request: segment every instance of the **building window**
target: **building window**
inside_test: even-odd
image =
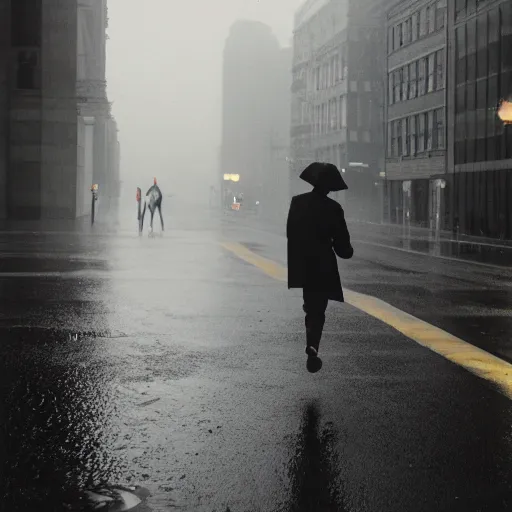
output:
[[[370,124],[370,104],[368,100],[366,95],[359,95],[358,100],[358,128],[363,129],[367,129]]]
[[[443,49],[436,52],[436,58],[435,56],[436,64],[436,90],[440,90],[444,88],[444,49]]]
[[[333,110],[334,120],[334,130],[339,130],[340,126],[339,117],[339,104],[338,106],[339,101],[337,97],[333,100],[333,104],[334,112]]]
[[[445,16],[447,4],[447,0],[438,0],[436,4],[436,28],[437,30],[441,30],[445,25]]]
[[[347,124],[347,115],[346,100],[346,96],[342,96],[341,98],[340,107],[340,116],[341,124],[342,128],[346,128]]]
[[[467,54],[467,80],[472,81],[476,80],[476,54],[477,50],[476,29],[476,19],[472,18],[466,25],[466,32]]]
[[[444,114],[444,108],[440,108],[435,111],[435,143],[434,148],[443,149],[445,148],[445,142],[444,121],[445,112]]]
[[[457,86],[466,82],[467,70],[467,62],[466,53],[467,53],[465,36],[466,30],[466,26],[462,26],[456,29],[456,52],[457,56],[456,79]]]
[[[477,78],[482,78],[488,76],[488,64],[487,53],[488,49],[487,24],[487,14],[483,14],[478,17],[477,22]]]
[[[489,23],[488,28],[489,41],[488,46],[489,74],[492,75],[499,72],[500,64],[500,41],[499,18],[499,12],[497,8],[488,12],[489,17],[488,20]]]
[[[434,32],[435,30],[435,4],[426,7],[427,29],[427,33],[429,34]]]
[[[396,25],[394,27],[394,49],[396,49],[400,48],[400,32],[399,27],[400,26]]]
[[[426,77],[426,60],[427,59],[423,58],[419,60],[418,65],[418,88],[417,95],[422,97],[425,93]]]
[[[399,43],[399,47],[402,47],[404,44],[404,37],[403,28],[403,24],[399,24],[398,27],[398,33]]]
[[[391,106],[394,102],[394,83],[393,85],[394,74],[389,72],[388,77],[388,100]]]
[[[397,120],[396,122],[395,120],[396,128],[396,138],[397,152],[397,156],[401,156],[403,154],[402,137],[402,120]]]
[[[509,1],[503,3],[500,5],[501,17],[501,34],[502,52],[501,59],[502,71],[504,72],[512,70],[512,53],[510,49],[512,46],[512,6]],[[509,73],[504,73],[503,74],[502,82],[504,86],[503,89],[506,89],[507,94],[512,93],[512,80]],[[507,74],[509,75],[507,80]]]
[[[433,111],[423,113],[424,118],[425,130],[425,138],[424,143],[425,151],[432,150],[432,142],[433,120]]]
[[[460,21],[460,19],[465,17],[466,15],[466,0],[455,0],[455,17],[456,21]]]
[[[398,70],[393,72],[394,95],[394,103],[398,103],[400,100],[400,90],[401,86],[400,81],[400,75]]]
[[[422,8],[420,11],[419,30],[419,35],[420,37],[424,37],[427,33],[427,15],[426,8]]]
[[[418,146],[417,151],[422,153],[425,149],[425,118],[424,114],[421,114],[417,116],[419,123],[418,125],[419,129]]]
[[[417,12],[413,14],[412,19],[412,28],[411,32],[412,36],[412,40],[413,42],[417,40],[419,36],[419,13]]]
[[[410,135],[411,137],[410,128],[410,118],[406,118],[405,121],[405,142],[404,155],[406,156],[410,155]]]
[[[394,51],[394,27],[389,27],[388,30],[388,52],[390,53]]]
[[[411,145],[410,143],[411,149],[411,155],[415,155],[417,151],[417,143],[418,145],[417,136],[417,122],[418,124],[417,117],[419,116],[411,116],[410,120],[411,126]]]
[[[404,101],[408,99],[409,95],[409,66],[405,66],[402,71],[403,75],[402,90],[402,98]]]
[[[409,78],[410,82],[409,91],[409,98],[412,99],[416,97],[417,95],[417,79],[418,81],[417,74],[418,62],[416,61],[409,65]]]
[[[405,99],[407,99],[403,97],[404,71],[404,68],[400,68],[398,72],[399,86],[399,100],[401,101]]]
[[[434,86],[435,86],[434,82],[435,76],[435,54],[432,54],[427,57],[428,74],[427,77],[427,93],[435,91],[434,90]]]
[[[412,18],[408,18],[404,23],[404,43],[407,44],[411,43],[412,39]]]
[[[393,121],[388,124],[388,140],[389,138],[388,153],[390,157],[392,157],[396,156],[395,150],[396,146],[395,127],[395,122]]]

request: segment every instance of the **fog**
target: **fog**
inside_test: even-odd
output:
[[[121,178],[123,182],[123,197],[134,195],[137,184],[145,191],[152,183],[153,176],[157,177],[164,194],[192,197],[207,204],[209,185],[217,184],[218,154],[221,139],[221,119],[222,51],[231,24],[238,19],[253,19],[269,24],[283,46],[291,46],[293,14],[303,0],[228,0],[185,2],[175,2],[171,0],[146,0],[141,8],[140,0],[109,0],[109,19],[107,57],[108,98],[113,102],[113,112],[119,124],[121,149]]]

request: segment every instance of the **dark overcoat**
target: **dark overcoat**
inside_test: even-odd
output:
[[[317,291],[324,292],[330,300],[343,302],[344,298],[337,263],[336,255],[344,259],[350,259],[353,255],[350,237],[341,205],[320,192],[314,191],[293,197],[290,206],[287,222],[288,276],[288,288],[306,288]]]

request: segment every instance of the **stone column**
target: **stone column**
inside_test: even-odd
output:
[[[77,110],[76,89],[77,67],[77,0],[42,0],[43,11],[42,28],[43,41],[42,48],[42,148],[41,185],[41,212],[43,218],[76,219],[77,144]]]
[[[91,209],[90,188],[94,183],[94,141],[95,119],[94,117],[84,117],[85,129],[85,140],[84,144],[85,148],[84,167],[84,193],[83,198],[85,215],[91,215]]]

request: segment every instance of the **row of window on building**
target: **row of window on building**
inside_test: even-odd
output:
[[[472,15],[476,12],[486,8],[493,0],[455,0],[455,19],[456,23],[460,21],[464,18]]]
[[[497,7],[486,12],[456,28],[456,81],[457,85],[512,69],[512,20],[512,6],[510,2],[506,2]],[[511,93],[505,90],[505,94]]]
[[[444,88],[445,84],[445,75],[444,71],[445,67],[445,63],[444,48],[400,68],[390,72],[388,76],[389,86],[389,104],[393,104],[415,98]]]
[[[317,90],[323,90],[334,86],[343,80],[347,77],[347,54],[346,46],[342,46],[336,53],[328,57],[326,61],[315,67],[313,72],[314,88]]]
[[[445,115],[444,108],[436,109],[392,121],[388,123],[388,155],[391,157],[410,156],[429,151],[445,148]]]
[[[447,0],[437,0],[415,12],[405,20],[388,28],[388,52],[390,53],[417,40],[444,28],[446,12]]]
[[[314,111],[314,133],[319,134],[330,133],[347,127],[347,96],[345,95],[336,98],[333,98],[327,102],[321,105],[316,105]]]

